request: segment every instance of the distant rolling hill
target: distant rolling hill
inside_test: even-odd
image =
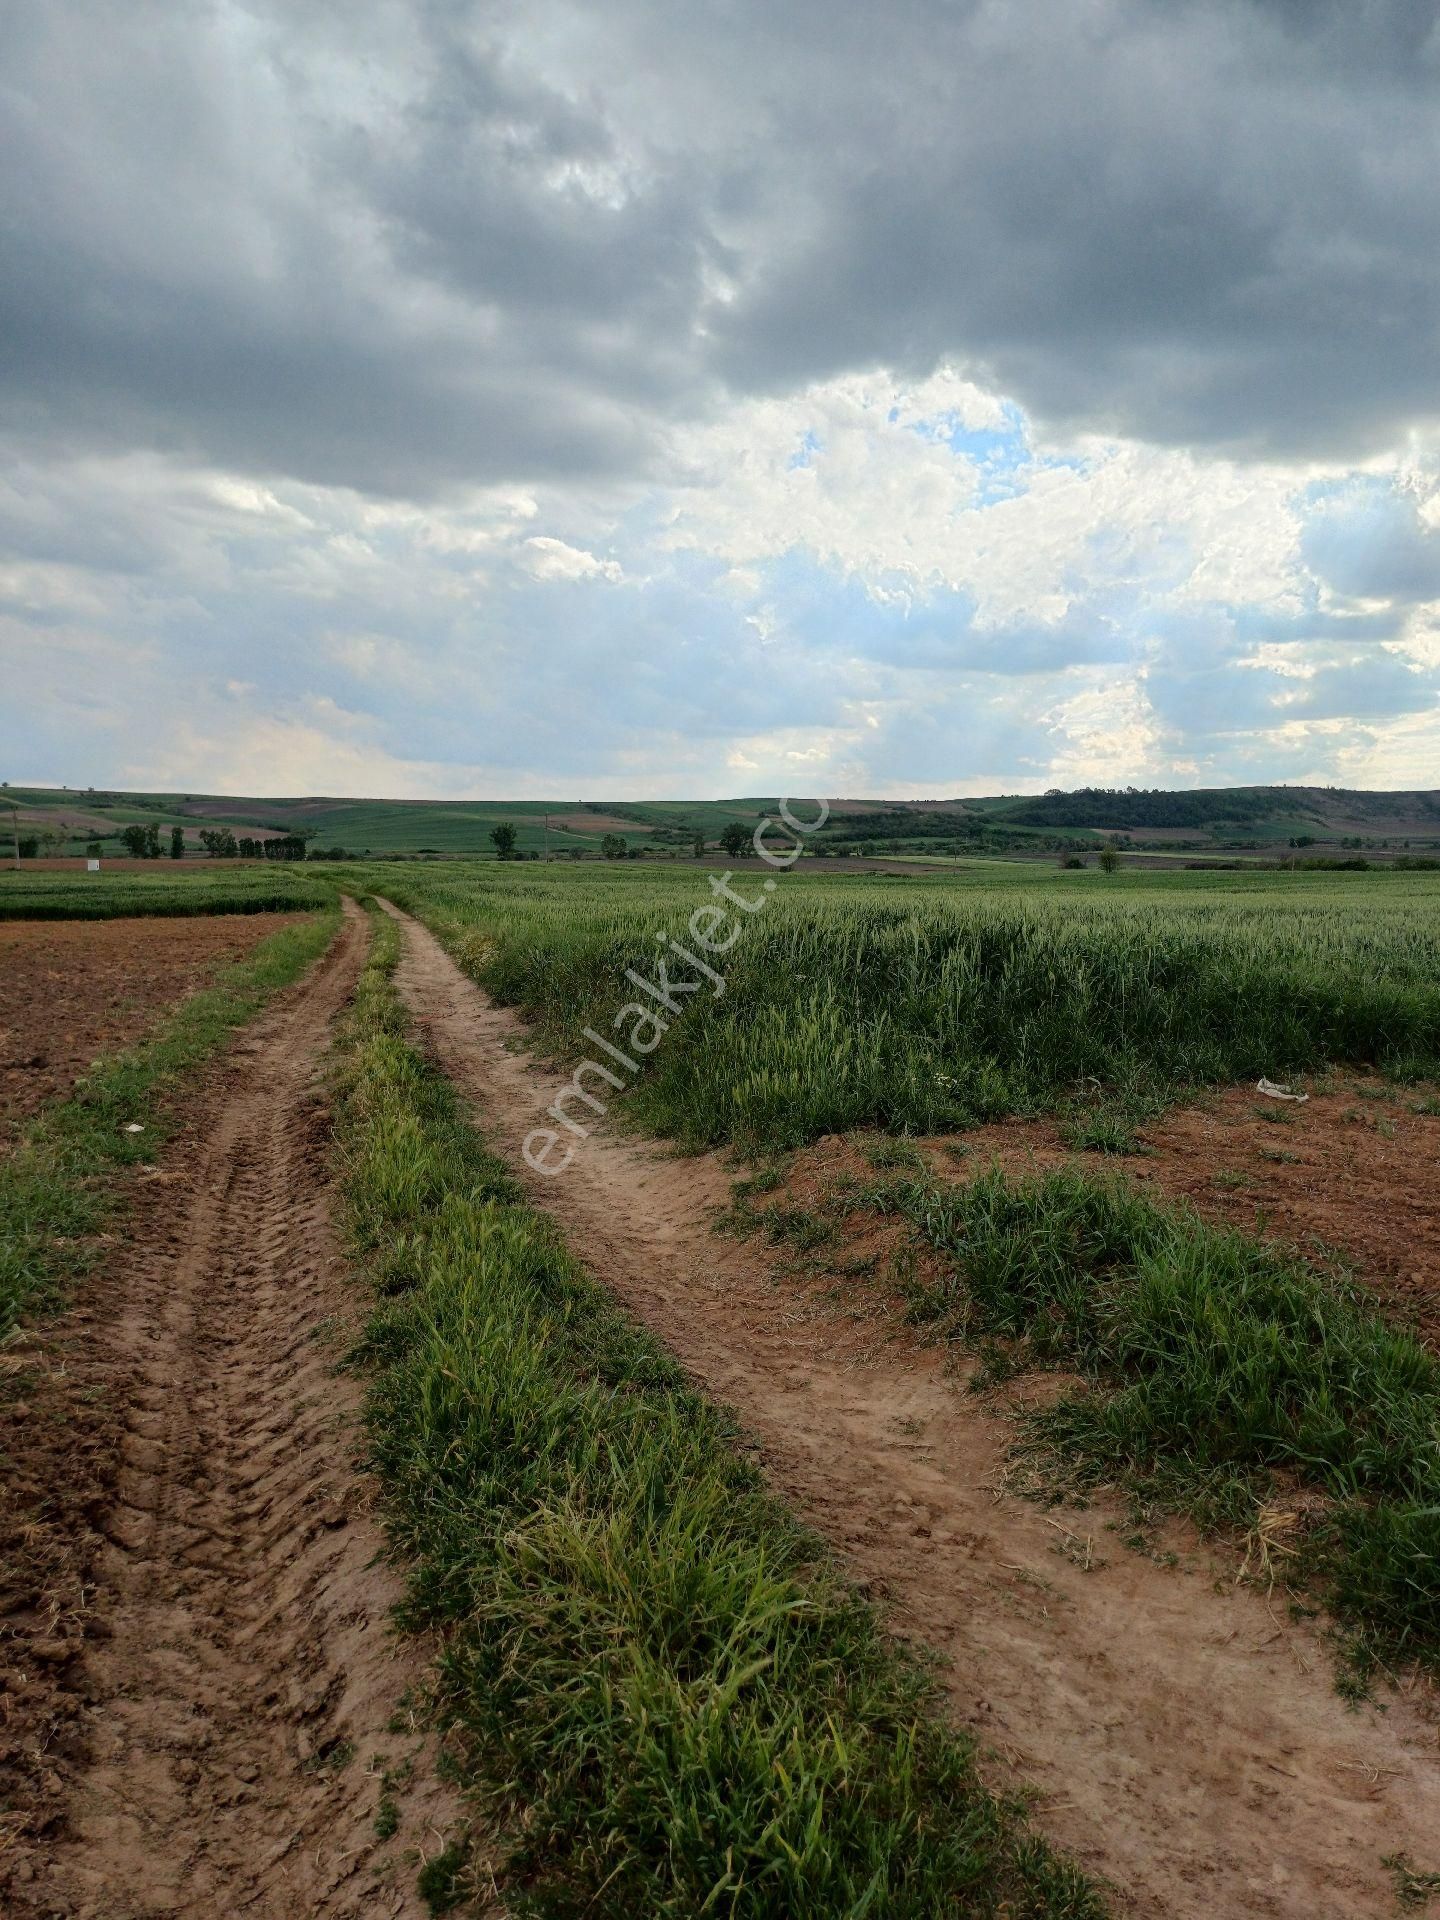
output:
[[[1430,852],[1440,848],[1440,790],[1389,792],[1313,787],[1255,786],[1183,790],[1089,789],[1029,796],[986,796],[925,800],[835,799],[829,824],[811,843],[816,852],[894,854],[1044,853],[1117,841],[1140,853],[1301,847]],[[776,798],[650,802],[389,800],[322,796],[282,797],[19,787],[0,788],[0,831],[12,826],[4,811],[12,808],[21,835],[42,839],[42,852],[79,854],[92,839],[113,853],[126,824],[182,825],[188,848],[198,853],[200,829],[228,826],[238,835],[306,834],[314,850],[342,849],[351,854],[492,855],[490,832],[502,820],[514,824],[522,853],[599,853],[604,834],[620,833],[631,849],[688,853],[698,833],[712,846],[730,822],[752,825],[779,806]]]

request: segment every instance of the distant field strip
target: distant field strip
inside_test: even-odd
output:
[[[1140,1098],[1174,1094],[1187,1087],[1365,1061],[1403,1077],[1440,1071],[1440,877],[1427,874],[1075,874],[1009,868],[910,878],[786,875],[725,960],[724,995],[697,994],[625,1099],[638,1122],[691,1146],[785,1147],[858,1125],[927,1133],[1055,1107],[1094,1083]],[[372,868],[367,881],[425,921],[490,993],[536,1020],[543,1041],[570,1057],[583,1050],[582,1029],[607,1030],[628,971],[652,965],[657,934],[684,935],[689,914],[712,899],[705,874],[682,869],[454,866]],[[766,869],[751,861],[736,868],[735,887],[757,897]]]
[[[238,867],[227,871],[156,862],[156,872],[31,872],[0,869],[0,919],[78,919],[135,916],[190,916],[312,910],[334,905],[335,889],[320,878],[284,868]]]
[[[461,1777],[509,1843],[508,1872],[527,1913],[608,1920],[708,1914],[750,1920],[788,1915],[993,1916],[1086,1920],[1101,1913],[1094,1892],[979,1783],[969,1741],[938,1723],[933,1688],[741,1459],[731,1422],[691,1390],[665,1353],[614,1309],[460,1116],[451,1087],[412,1047],[391,979],[399,930],[382,922],[341,1050],[339,1152],[353,1236],[378,1291],[378,1307],[360,1358],[374,1370],[368,1410],[374,1462],[388,1488],[394,1545],[410,1572],[409,1623],[443,1630],[440,1706],[459,1739]],[[440,1878],[463,1884],[464,1861],[445,1859]]]

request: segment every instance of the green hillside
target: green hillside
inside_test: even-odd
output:
[[[1088,789],[1031,796],[983,796],[934,800],[836,799],[828,825],[808,842],[811,851],[839,855],[960,857],[1091,852],[1112,838],[1132,853],[1172,857],[1225,850],[1271,854],[1289,848],[1430,853],[1440,849],[1440,791],[1395,792],[1275,786],[1187,790]],[[502,800],[396,800],[318,796],[283,797],[5,786],[0,792],[0,809],[13,809],[18,833],[41,840],[40,853],[79,855],[92,840],[116,855],[124,827],[134,822],[183,827],[188,851],[199,853],[201,830],[228,827],[238,835],[305,834],[312,849],[350,853],[494,856],[489,833],[502,820],[514,824],[522,854],[598,856],[605,835],[620,833],[631,851],[689,854],[698,833],[712,849],[727,824],[751,826],[779,808],[776,797],[660,801]],[[12,825],[0,810],[0,831]]]
[[[189,847],[198,853],[200,830],[228,827],[237,834],[305,833],[317,849],[341,848],[351,854],[422,853],[493,855],[489,832],[502,821],[515,825],[520,852],[599,853],[605,834],[619,833],[637,849],[690,851],[697,831],[713,845],[726,825],[737,820],[751,827],[778,806],[778,799],[641,803],[562,800],[413,801],[317,796],[283,797],[5,786],[0,793],[0,809],[15,809],[20,835],[57,835],[42,851],[77,856],[92,839],[116,853],[123,828],[133,822],[183,826]],[[11,825],[0,810],[0,832]]]

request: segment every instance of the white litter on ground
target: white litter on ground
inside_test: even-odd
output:
[[[1297,1091],[1263,1077],[1256,1083],[1256,1091],[1264,1096],[1285,1101],[1303,1102],[1308,1100],[1310,1096],[1306,1093]]]

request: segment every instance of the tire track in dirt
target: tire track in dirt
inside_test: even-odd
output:
[[[888,1603],[892,1625],[942,1653],[953,1711],[997,1754],[996,1778],[1035,1790],[1039,1826],[1114,1888],[1117,1911],[1178,1920],[1347,1920],[1395,1913],[1395,1886],[1381,1856],[1407,1851],[1421,1867],[1440,1866],[1440,1771],[1433,1697],[1419,1689],[1353,1710],[1333,1690],[1333,1655],[1321,1637],[1213,1565],[1188,1530],[1176,1530],[1185,1566],[1165,1569],[1119,1545],[1099,1507],[1064,1519],[1097,1547],[1093,1559],[1032,1503],[1001,1495],[1008,1424],[972,1400],[944,1354],[778,1275],[765,1254],[716,1232],[710,1221],[729,1201],[730,1173],[716,1155],[680,1160],[658,1146],[597,1132],[556,1179],[530,1174],[519,1145],[564,1080],[521,1054],[526,1028],[466,978],[427,929],[390,907],[405,932],[398,987],[440,1064],[476,1106],[496,1150],[514,1162],[536,1204],[555,1215],[590,1272],[666,1344],[703,1389],[737,1408],[778,1494],[832,1543],[861,1585]]]
[[[423,1741],[391,1730],[402,1696],[422,1678],[417,1649],[400,1647],[387,1625],[400,1582],[376,1560],[384,1541],[355,1461],[358,1386],[335,1370],[344,1323],[355,1317],[329,1217],[326,1116],[316,1077],[331,1022],[351,993],[368,945],[365,917],[349,901],[339,938],[302,984],[253,1024],[232,1052],[224,1101],[184,1172],[159,1171],[178,1197],[159,1245],[156,1213],[119,1256],[120,1302],[108,1359],[127,1402],[113,1502],[101,1517],[99,1630],[86,1653],[89,1761],[71,1797],[67,1836],[36,1894],[45,1914],[116,1920],[385,1916],[425,1913],[407,1848],[438,1851],[454,1806],[425,1775]],[[421,1767],[401,1794],[402,1828],[386,1845],[374,1832],[382,1783],[366,1766],[376,1753]]]

